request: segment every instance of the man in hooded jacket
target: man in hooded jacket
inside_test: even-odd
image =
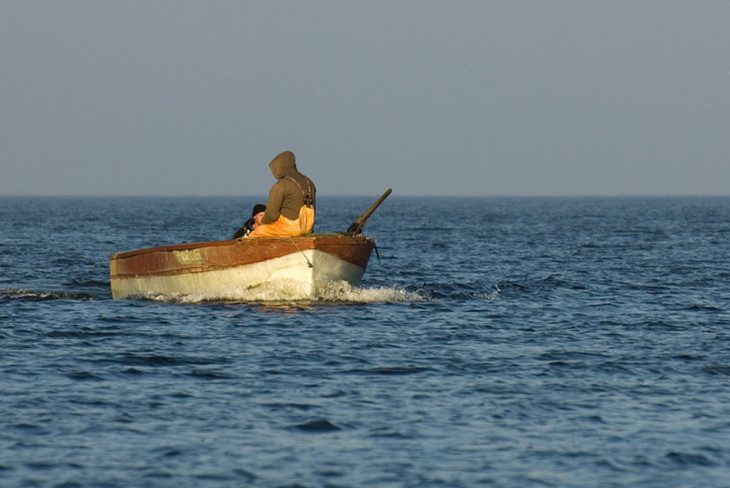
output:
[[[298,171],[295,162],[295,155],[290,151],[285,151],[274,158],[269,164],[272,174],[277,180],[270,190],[262,225],[257,226],[248,236],[248,238],[271,237],[288,237],[305,235],[311,233],[314,227],[316,186],[309,178]]]

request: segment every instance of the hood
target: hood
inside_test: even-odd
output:
[[[295,163],[295,155],[290,151],[284,151],[278,155],[268,164],[273,176],[277,179],[280,179],[286,176],[291,176],[297,173],[297,169]]]

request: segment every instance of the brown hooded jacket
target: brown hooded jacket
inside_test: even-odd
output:
[[[266,206],[266,211],[262,223],[270,224],[276,221],[282,215],[291,220],[296,220],[299,216],[300,209],[305,203],[305,193],[309,196],[314,208],[316,189],[314,183],[306,176],[299,172],[296,167],[294,154],[290,151],[285,151],[275,157],[269,164],[272,175],[278,180],[271,188]]]

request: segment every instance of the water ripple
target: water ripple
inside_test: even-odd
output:
[[[725,487],[730,476],[730,421],[730,307],[730,247],[724,244],[730,229],[730,199],[440,199],[396,198],[367,228],[378,239],[381,262],[371,259],[361,287],[336,286],[322,291],[317,300],[275,299],[265,291],[231,300],[205,296],[114,301],[109,294],[107,255],[123,249],[226,237],[245,207],[238,198],[0,199],[0,348],[0,486],[16,486],[540,486]],[[350,220],[371,203],[354,197],[320,201],[318,225]]]

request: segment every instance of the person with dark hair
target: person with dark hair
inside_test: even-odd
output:
[[[269,164],[272,174],[277,180],[270,190],[265,213],[261,224],[247,236],[251,238],[268,237],[292,237],[310,234],[313,229],[315,217],[315,204],[316,188],[311,179],[299,172],[296,166],[294,154],[290,151],[285,151],[274,158]]]
[[[262,204],[256,204],[253,208],[251,218],[247,220],[241,228],[237,230],[232,239],[237,239],[246,237],[257,227],[261,224],[264,214],[266,210],[266,206]]]

